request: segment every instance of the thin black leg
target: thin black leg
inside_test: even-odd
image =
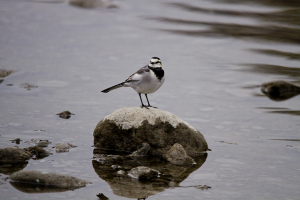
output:
[[[139,96],[142,104],[141,107],[142,109],[144,107],[148,109],[147,106],[144,105],[141,97],[141,94],[139,92]]]
[[[147,94],[145,94],[148,104],[148,107],[152,107],[149,102],[148,97],[147,99]],[[156,108],[158,107],[154,107],[152,108]]]

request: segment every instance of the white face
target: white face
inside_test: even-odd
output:
[[[151,67],[158,68],[162,68],[161,60],[160,59],[156,57],[152,57],[150,60],[149,66]]]

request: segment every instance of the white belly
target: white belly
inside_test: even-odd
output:
[[[132,82],[130,86],[138,93],[144,94],[148,94],[153,93],[159,89],[162,85],[164,82],[165,78],[163,77],[160,81],[156,79],[144,79],[136,82]]]

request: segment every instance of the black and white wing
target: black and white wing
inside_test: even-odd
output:
[[[151,70],[147,67],[149,66],[147,65],[145,66],[140,69],[135,73],[128,77],[125,81],[126,82],[138,81],[141,80],[141,79],[144,74],[149,72]]]

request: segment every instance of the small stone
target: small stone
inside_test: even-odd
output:
[[[29,90],[39,87],[28,83],[23,83],[25,84],[21,84],[21,87],[25,89]]]
[[[9,140],[13,143],[20,144],[20,141],[23,141],[19,139],[21,138],[17,138],[13,140]]]
[[[100,200],[108,200],[110,199],[106,197],[103,193],[98,193],[100,194],[96,195]]]
[[[117,165],[112,165],[111,167],[114,169],[121,168],[121,166]]]
[[[183,165],[184,164],[196,164],[194,160],[189,156],[187,154],[184,148],[179,144],[177,143],[173,145],[170,150],[163,155],[164,158],[168,161],[173,164]]]
[[[129,171],[128,176],[131,176],[129,177],[135,178],[139,180],[146,180],[158,177],[160,173],[158,170],[152,169],[144,166],[141,166],[134,168]]]
[[[126,174],[127,173],[123,170],[119,170],[118,172],[117,170],[117,175],[120,176],[125,176]]]
[[[77,147],[73,145],[65,142],[63,143],[57,143],[55,147],[55,149],[56,153],[69,152],[69,149]]]
[[[43,158],[49,156],[50,153],[45,150],[42,148],[38,146],[31,146],[33,147],[24,148],[24,150],[31,153],[33,157],[34,154],[37,157],[35,158],[40,158],[38,159]]]
[[[118,155],[102,154],[99,155],[95,158],[97,158],[99,162],[104,163],[112,163],[119,162],[123,161],[124,158],[122,156]]]
[[[38,140],[40,141],[36,143],[36,145],[43,148],[48,147],[48,145],[52,142],[50,142],[47,140]]]
[[[9,75],[14,72],[16,71],[10,70],[4,70],[0,69],[0,78],[3,78]]]
[[[74,114],[69,111],[64,111],[55,115],[59,115],[59,117],[64,119],[68,119],[72,116],[70,115],[76,115]]]

